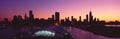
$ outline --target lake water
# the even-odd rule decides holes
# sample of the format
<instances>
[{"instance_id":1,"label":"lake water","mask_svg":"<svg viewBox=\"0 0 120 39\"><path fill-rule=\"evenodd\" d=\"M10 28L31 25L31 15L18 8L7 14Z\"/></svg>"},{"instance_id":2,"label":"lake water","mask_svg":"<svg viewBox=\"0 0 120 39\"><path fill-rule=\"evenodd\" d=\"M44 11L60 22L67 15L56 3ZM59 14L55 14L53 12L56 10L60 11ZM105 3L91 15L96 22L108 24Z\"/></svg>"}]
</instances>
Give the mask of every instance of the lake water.
<instances>
[{"instance_id":1,"label":"lake water","mask_svg":"<svg viewBox=\"0 0 120 39\"><path fill-rule=\"evenodd\" d=\"M66 30L69 32L70 32L74 39L120 39L120 38L111 38L98 35L96 35L90 32L85 31L80 29L69 27L70 28Z\"/></svg>"},{"instance_id":2,"label":"lake water","mask_svg":"<svg viewBox=\"0 0 120 39\"><path fill-rule=\"evenodd\" d=\"M111 27L120 27L120 25L106 25L104 26Z\"/></svg>"},{"instance_id":3,"label":"lake water","mask_svg":"<svg viewBox=\"0 0 120 39\"><path fill-rule=\"evenodd\" d=\"M80 29L72 27L65 27L65 30L70 33L71 36L75 39L120 39L120 38L110 38L102 36L94 35L94 34ZM0 29L0 39L9 39L14 36L15 33L19 33L22 32L20 33L25 32L31 32L30 28L25 27L21 28L16 28L8 27L4 29ZM57 27L57 28L53 26L49 26L51 27L41 27L43 28L39 27L34 27L34 29L39 29L37 30L41 29L45 30L43 29L47 30L45 29L52 31L52 29L54 29L58 31L62 28ZM58 30L58 28L59 28L59 29Z\"/></svg>"}]
</instances>

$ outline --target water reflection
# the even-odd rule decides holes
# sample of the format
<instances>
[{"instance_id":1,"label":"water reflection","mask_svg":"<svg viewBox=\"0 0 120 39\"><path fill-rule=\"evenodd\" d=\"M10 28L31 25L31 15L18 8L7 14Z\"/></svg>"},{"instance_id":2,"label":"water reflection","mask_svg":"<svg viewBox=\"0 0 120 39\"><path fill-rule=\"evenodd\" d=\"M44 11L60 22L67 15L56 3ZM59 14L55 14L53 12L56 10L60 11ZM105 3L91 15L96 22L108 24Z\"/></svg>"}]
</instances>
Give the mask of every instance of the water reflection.
<instances>
[{"instance_id":1,"label":"water reflection","mask_svg":"<svg viewBox=\"0 0 120 39\"><path fill-rule=\"evenodd\" d=\"M34 27L33 30L31 30L31 28L28 28L28 27L22 27L22 28L13 28L13 27L8 27L4 29L0 29L0 35L1 37L0 37L1 39L10 39L10 38L17 38L13 36L18 36L18 37L21 37L22 36L22 37L26 37L27 36L29 39L33 39L33 36L32 36L34 31L38 31L38 30L49 30L49 31L55 32L55 33L58 33L57 35L65 37L62 34L69 35L70 34L73 37L73 39L120 39L120 38L108 38L108 37L98 36L98 35L95 35L92 33L91 32L88 32L77 28L74 28L74 27L58 27L58 26L50 26L50 27L44 27L44 28L42 27L42 28L41 27L37 27L36 28ZM67 31L64 31L64 29ZM19 34L19 33L22 33L22 34ZM33 31L31 32L31 31ZM67 32L68 32L68 33ZM67 34L66 34L67 33ZM19 36L18 35L19 35ZM27 39L27 38L26 38Z\"/></svg>"},{"instance_id":2,"label":"water reflection","mask_svg":"<svg viewBox=\"0 0 120 39\"><path fill-rule=\"evenodd\" d=\"M106 25L104 26L111 27L120 27L120 25Z\"/></svg>"},{"instance_id":3,"label":"water reflection","mask_svg":"<svg viewBox=\"0 0 120 39\"><path fill-rule=\"evenodd\" d=\"M74 39L120 39L120 38L110 38L98 35L94 35L94 34L86 31L75 28L71 27L66 28L66 29L69 33L70 31L70 33Z\"/></svg>"}]
</instances>

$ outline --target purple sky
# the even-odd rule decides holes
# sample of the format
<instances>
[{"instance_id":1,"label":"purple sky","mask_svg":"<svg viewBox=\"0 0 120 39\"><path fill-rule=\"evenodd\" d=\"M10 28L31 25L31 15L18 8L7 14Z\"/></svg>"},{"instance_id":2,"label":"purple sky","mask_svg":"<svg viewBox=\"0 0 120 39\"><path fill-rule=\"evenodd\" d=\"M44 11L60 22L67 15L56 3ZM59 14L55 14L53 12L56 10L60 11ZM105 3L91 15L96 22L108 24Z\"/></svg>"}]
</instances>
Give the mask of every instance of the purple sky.
<instances>
[{"instance_id":1,"label":"purple sky","mask_svg":"<svg viewBox=\"0 0 120 39\"><path fill-rule=\"evenodd\" d=\"M9 18L9 20L12 20L12 17L15 15L20 15L24 16L24 15L26 12L28 16L29 12L28 14L29 10L33 10L34 13L33 13L35 16L35 18L45 18L45 19L49 17L52 17L50 16L56 12L56 11L60 12L61 16L61 19L65 19L63 18L73 16L76 18L79 18L77 17L82 16L82 19L84 19L86 14L88 14L90 10L93 12L94 17L96 17L102 20L109 21L120 20L120 0L0 0L0 20L3 20L3 18Z\"/></svg>"}]
</instances>

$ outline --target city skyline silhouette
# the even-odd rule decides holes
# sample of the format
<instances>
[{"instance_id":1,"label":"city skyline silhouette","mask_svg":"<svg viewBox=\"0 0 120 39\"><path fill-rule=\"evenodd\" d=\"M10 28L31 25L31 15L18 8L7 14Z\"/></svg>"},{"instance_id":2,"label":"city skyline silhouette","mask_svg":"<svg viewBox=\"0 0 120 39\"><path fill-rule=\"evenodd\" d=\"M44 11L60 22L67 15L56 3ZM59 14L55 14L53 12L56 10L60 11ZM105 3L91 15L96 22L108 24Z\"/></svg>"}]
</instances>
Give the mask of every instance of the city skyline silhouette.
<instances>
[{"instance_id":1,"label":"city skyline silhouette","mask_svg":"<svg viewBox=\"0 0 120 39\"><path fill-rule=\"evenodd\" d=\"M59 21L62 20L64 20L68 18L68 20L72 21L72 19L75 19L77 21L85 22L85 21L89 22L93 20L98 21L103 21L107 23L105 24L111 24L111 23L115 24L119 24L119 20L110 21L106 22L105 20L99 20L99 18L95 17L93 17L91 9L87 15L86 13L86 18L83 18L82 20L82 16L79 16L78 20L77 18L73 16L69 17L65 17L64 19L60 19L60 17L59 15L58 18L53 16L57 16L56 13L58 13L58 15L61 13L59 12L55 12L55 15L53 13L52 16L47 18L48 19L42 18L37 18L33 17L35 16L32 10L30 10L29 13L29 15L25 13L24 12L24 16L19 15L15 15L13 16L11 21L7 18L3 18L5 19L2 21L0 21L1 22L5 21L12 22L15 18L15 16L17 20L17 16L19 20L22 19L20 20L25 20L32 19L32 20L36 19L40 19L49 20L49 18L51 18L55 20L55 21L58 20L60 20L58 21L56 22L61 23ZM89 18L88 16L89 14ZM30 17L30 18L29 19L29 17ZM73 18L73 17L74 17L75 18ZM55 19L56 18L58 19ZM93 19L90 19L91 18Z\"/></svg>"},{"instance_id":2,"label":"city skyline silhouette","mask_svg":"<svg viewBox=\"0 0 120 39\"><path fill-rule=\"evenodd\" d=\"M18 14L18 15L14 15L14 16L18 16L18 17L21 16L21 19L26 19L26 17L28 18L30 16L30 12L28 16L28 13L24 13L24 16ZM88 14L87 13L85 18L83 16L80 16L77 18L76 17L74 17L78 22L80 19L79 17L81 17L81 21L84 21L84 19L89 19L87 17ZM13 20L14 17L11 18L11 20L10 19L8 19L8 17L4 18L2 21L0 21L1 22L4 21L7 18L8 21L11 22ZM106 22L119 22L120 21L115 19L110 21L101 20ZM95 18L97 20L98 19L99 20L99 18L95 17L93 19L90 19L93 20ZM44 18L44 19L48 20L49 17L51 17L50 15L48 18ZM35 19L35 17L34 17L35 15L34 14L32 18L34 18ZM90 11L92 13L92 11L90 9L89 14L90 14ZM63 19L66 19L67 17L65 17ZM37 18L37 19L41 19L41 18ZM63 20L59 18L59 20ZM70 18L70 22L72 18ZM34 11L33 11L32 14ZM72 15L70 16L71 17ZM31 10L32 11L32 10ZM94 14L94 13L93 13ZM53 14L52 14L53 15ZM44 15L45 16L45 15ZM25 16L26 16L26 17ZM82 18L83 17L83 18ZM90 20L89 21L90 21Z\"/></svg>"},{"instance_id":3,"label":"city skyline silhouette","mask_svg":"<svg viewBox=\"0 0 120 39\"><path fill-rule=\"evenodd\" d=\"M118 20L118 21L120 20L119 16L120 18L119 13L120 13L119 10L120 9L119 6L120 6L119 4L119 0L74 0L76 1L71 0L67 1L68 0L57 0L59 1L51 0L52 1L48 0L50 1L46 0L34 0L36 1L32 0L21 0L19 1L15 0L9 1L11 0L1 0L0 3L1 7L0 5L0 21L3 21L5 17L6 18L9 18L9 20L12 20L12 16L15 15L19 15L24 16L24 13L28 14L26 15L30 14L28 12L29 10L33 10L34 12L35 18L44 18L46 19L51 16L54 12L59 11L57 12L61 12L61 19L65 19L63 18L73 16L78 19L79 19L79 16L81 16L83 20L86 16L85 15L89 13L90 9L92 11L94 16L100 18L98 19L104 20L108 22L109 21L113 21Z\"/></svg>"}]
</instances>

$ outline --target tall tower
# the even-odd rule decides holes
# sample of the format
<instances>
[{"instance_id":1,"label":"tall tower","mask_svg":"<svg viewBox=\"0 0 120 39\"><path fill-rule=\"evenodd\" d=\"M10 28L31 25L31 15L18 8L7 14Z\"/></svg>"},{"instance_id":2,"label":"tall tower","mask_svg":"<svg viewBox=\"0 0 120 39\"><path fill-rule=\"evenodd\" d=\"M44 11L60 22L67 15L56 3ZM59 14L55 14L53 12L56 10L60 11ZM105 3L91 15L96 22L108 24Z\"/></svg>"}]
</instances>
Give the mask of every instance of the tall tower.
<instances>
[{"instance_id":1,"label":"tall tower","mask_svg":"<svg viewBox=\"0 0 120 39\"><path fill-rule=\"evenodd\" d=\"M25 12L25 14L24 19L27 20L27 16Z\"/></svg>"},{"instance_id":2,"label":"tall tower","mask_svg":"<svg viewBox=\"0 0 120 39\"><path fill-rule=\"evenodd\" d=\"M88 22L88 13L86 16L86 22Z\"/></svg>"},{"instance_id":3,"label":"tall tower","mask_svg":"<svg viewBox=\"0 0 120 39\"><path fill-rule=\"evenodd\" d=\"M18 21L18 18L15 14L13 17L13 21Z\"/></svg>"},{"instance_id":4,"label":"tall tower","mask_svg":"<svg viewBox=\"0 0 120 39\"><path fill-rule=\"evenodd\" d=\"M52 24L53 26L55 21L54 20L55 18L53 14L52 16Z\"/></svg>"},{"instance_id":5,"label":"tall tower","mask_svg":"<svg viewBox=\"0 0 120 39\"><path fill-rule=\"evenodd\" d=\"M30 10L29 13L29 20L34 20L34 16L32 10Z\"/></svg>"},{"instance_id":6,"label":"tall tower","mask_svg":"<svg viewBox=\"0 0 120 39\"><path fill-rule=\"evenodd\" d=\"M79 16L79 20L81 23L82 19L81 21L81 16Z\"/></svg>"},{"instance_id":7,"label":"tall tower","mask_svg":"<svg viewBox=\"0 0 120 39\"><path fill-rule=\"evenodd\" d=\"M23 20L21 15L18 15L18 21L22 21Z\"/></svg>"},{"instance_id":8,"label":"tall tower","mask_svg":"<svg viewBox=\"0 0 120 39\"><path fill-rule=\"evenodd\" d=\"M73 15L72 17L71 15L71 21L75 20L74 19Z\"/></svg>"},{"instance_id":9,"label":"tall tower","mask_svg":"<svg viewBox=\"0 0 120 39\"><path fill-rule=\"evenodd\" d=\"M54 19L54 15L52 15L52 19L54 22L55 17Z\"/></svg>"},{"instance_id":10,"label":"tall tower","mask_svg":"<svg viewBox=\"0 0 120 39\"><path fill-rule=\"evenodd\" d=\"M59 12L55 12L55 23L59 23L57 24L61 23L58 21L60 20L60 16Z\"/></svg>"},{"instance_id":11,"label":"tall tower","mask_svg":"<svg viewBox=\"0 0 120 39\"><path fill-rule=\"evenodd\" d=\"M89 15L89 22L91 23L93 20L92 12L90 10Z\"/></svg>"}]
</instances>

